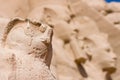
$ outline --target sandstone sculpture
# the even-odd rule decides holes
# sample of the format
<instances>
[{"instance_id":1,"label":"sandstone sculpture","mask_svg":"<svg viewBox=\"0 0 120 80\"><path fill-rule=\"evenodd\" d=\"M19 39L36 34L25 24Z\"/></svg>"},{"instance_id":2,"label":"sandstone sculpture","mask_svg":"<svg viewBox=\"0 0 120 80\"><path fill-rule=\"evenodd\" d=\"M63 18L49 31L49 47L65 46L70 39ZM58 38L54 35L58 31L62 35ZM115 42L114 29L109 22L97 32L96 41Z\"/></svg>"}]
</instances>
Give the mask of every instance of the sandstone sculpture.
<instances>
[{"instance_id":1,"label":"sandstone sculpture","mask_svg":"<svg viewBox=\"0 0 120 80\"><path fill-rule=\"evenodd\" d=\"M31 15L30 14L30 19L32 14L33 20L35 19L33 18L39 18L35 20L40 21L38 20L42 20L44 21L50 25L52 25L54 28L55 35L53 39L53 46L55 55L54 55L56 59L55 59L56 64L56 68L57 74L59 80L74 80L74 77L77 76L76 79L96 80L96 79L100 77L100 79L104 79L107 74L107 77L110 70L110 72L112 72L111 70L115 71L115 67L113 65L113 68L109 70L108 73L104 73L103 71L105 67L106 70L106 67L102 66L101 63L102 62L101 59L97 62L99 63L93 62L97 60L95 59L89 61L90 57L95 56L95 55L93 54L97 54L97 56L98 56L102 53L104 56L106 53L106 48L109 48L110 46L107 42L107 38L103 37L105 36L100 34L103 34L98 30L97 25L96 25L88 19L87 21L83 19L81 19L81 22L85 24L83 25L84 24L77 25L76 22L80 21L76 19L74 20L72 22L71 15L70 13L69 16L71 18L69 18L66 20L61 16L67 14L64 9L66 8L56 9L51 6L56 7L61 5L49 5L49 8L48 5L44 5L44 7L37 7L35 11L34 9ZM86 54L86 51L84 50L81 51L79 47L80 45L76 47L74 41L72 44L74 45L71 45L71 41L72 41L76 38L75 37L71 40L70 41L72 35L73 35L76 29L77 28L79 28L79 30L78 30L80 33L78 37L83 38L83 37L94 36L90 43L90 44L95 43L93 46L96 47L94 46L98 46L98 47L94 49L93 50L97 52L91 52L87 49L85 49L91 53ZM80 58L80 60L84 60L82 61L82 68L83 70L83 67L86 72L86 76L85 73L79 74L79 72L77 68L77 66L73 66L75 64L74 60ZM103 45L97 44L100 43L102 42L94 43L98 40L94 39L97 38L92 34L96 34L101 41L105 42L106 47L104 47ZM42 12L42 9L43 11L43 13L40 13L43 15L40 17L36 17L36 16L35 13L39 11L39 12ZM116 58L113 54L110 56L114 57L109 59L111 60L107 60L109 61L113 60L113 63L110 62L111 63L109 64L114 64L114 58ZM90 72L92 71L88 71L91 69L96 70L98 72L97 74L93 73L91 74ZM96 51L97 49L99 50L99 47L104 48L99 51L103 51L99 55L98 51ZM73 47L73 46L77 48L79 48L77 49L73 48L71 52L69 47L68 49L67 46L70 47L70 46ZM78 49L80 51L76 58L75 55L74 55ZM63 14L61 14L57 13L59 9L60 10L62 10ZM68 51L63 48L65 45L68 50L69 48L69 51ZM48 10L49 14L45 13L44 12L46 10ZM82 40L83 44L85 42L86 44L86 40ZM70 73L75 73L75 71L77 75L74 75ZM110 73L109 76L106 80L109 78L110 78ZM96 67L95 65L97 65L100 67ZM69 20L70 19L70 23L69 23L68 19ZM62 31L66 33L61 33ZM86 63L83 62L85 62L84 59L86 60ZM111 67L111 65L107 65L110 67ZM71 69L71 67L75 68L73 69ZM91 66L90 69L88 66ZM89 41L87 44L89 45ZM109 63L109 62L105 62L105 63ZM90 47L91 49L92 47L92 46ZM108 51L107 55L109 53ZM90 56L89 57L89 58L86 57ZM94 65L95 66L93 66L90 65ZM33 17L34 16L35 14L35 17ZM94 27L94 32L93 30ZM65 58L68 57L67 59ZM102 57L105 58L107 57ZM79 63L80 64L81 66L81 63ZM66 15L65 17L67 17ZM74 17L72 18L74 19ZM75 21L75 25L74 23ZM88 23L88 27L87 25ZM75 27L76 25L77 27ZM91 28L91 32L90 30ZM93 57L95 58L97 57ZM46 17L47 16L49 17ZM84 26L85 25L87 26ZM111 48L110 49L111 51ZM67 70L64 70L65 69Z\"/></svg>"},{"instance_id":2,"label":"sandstone sculpture","mask_svg":"<svg viewBox=\"0 0 120 80\"><path fill-rule=\"evenodd\" d=\"M113 76L113 80L119 80L120 78L118 75L120 74L120 72L119 74L120 70L119 66L120 68L119 61L120 59L119 54L120 50L119 52L120 49L119 38L120 40L119 36L120 32L119 27L120 29L119 19L119 15L120 7L119 9L120 6L119 5L120 3L114 2L110 2L112 3L104 3L106 4L105 8L104 8L102 13L104 14L102 14L106 19L107 17L107 22L109 22L111 22L113 26L108 26L107 28L107 24L106 27L104 25L104 28L101 28L101 30L102 31L104 31L109 34L109 38L108 39L110 43L111 44L113 49L115 52L117 56L117 70L115 74ZM97 1L97 2L101 1L101 0L98 1L99 0L96 0L94 1L95 0L91 1L91 4L95 4L96 2ZM94 6L90 5L88 6L90 7L92 7L95 9L97 8L94 8ZM105 29L109 31L107 31L103 30L102 29ZM106 24L106 21L105 23L103 24ZM89 4L88 1L87 3Z\"/></svg>"},{"instance_id":3,"label":"sandstone sculpture","mask_svg":"<svg viewBox=\"0 0 120 80\"><path fill-rule=\"evenodd\" d=\"M52 47L51 43L52 37L52 28L51 28L45 24L40 23L32 22L28 20L17 19L17 18L12 20L6 25L8 26L4 27L4 31L1 40L1 54L0 58L1 62L0 75L0 80L55 80L54 76L51 73L49 69L50 64L51 60L52 52Z\"/></svg>"},{"instance_id":4,"label":"sandstone sculpture","mask_svg":"<svg viewBox=\"0 0 120 80\"><path fill-rule=\"evenodd\" d=\"M109 17L108 10L109 6L102 0L95 4L96 0L92 0L89 4L88 0L25 0L24 4L21 3L24 1L15 1L16 5L13 3L8 2L9 8L5 10L7 3L1 7L2 12L0 14L3 18L0 18L0 50L1 54L0 59L0 80L57 80L112 80L111 74L113 74L116 70L116 56L112 49L113 46L115 49L114 40L118 41L117 36L113 40L113 35L117 34L120 32L113 27L113 24L109 23ZM115 18L114 22L119 22L119 19ZM104 18L108 16L108 21ZM23 17L21 18L14 18L15 17ZM110 33L111 30L115 32ZM53 57L51 56L53 51ZM110 40L111 43L107 42ZM8 11L10 13L8 16ZM110 44L110 43L112 44L112 48ZM52 35L53 35L53 39L52 40ZM114 11L118 11L118 9ZM14 8L11 10L9 9Z\"/></svg>"},{"instance_id":5,"label":"sandstone sculpture","mask_svg":"<svg viewBox=\"0 0 120 80\"><path fill-rule=\"evenodd\" d=\"M102 80L100 79L105 80L105 76L109 74L109 75L113 72L115 71L115 63L116 59L115 52L114 54L110 45L107 40L108 40L107 35L99 31L97 27L96 27L97 25L91 20L88 18L85 17L81 18L76 18L76 19L72 21L72 25L75 26L77 26L77 28L79 32L78 37L78 41L80 45L79 45L81 49L80 48L81 54L85 54L87 57L87 58L85 63L80 63L84 66L85 72L83 70L82 74L84 78L85 76L85 80L95 80L99 78L100 80ZM103 72L104 68L106 70L107 68L108 72L108 73ZM101 56L101 57L102 59L97 60L100 56ZM97 72L93 72L92 74L92 70L94 70ZM109 58L105 57L106 54L107 57L107 54ZM102 56L100 55L104 55L105 56ZM84 58L86 58L85 56ZM108 76L107 79L108 80ZM106 65L108 66L105 66ZM100 67L97 67L98 66ZM109 77L110 79L110 76Z\"/></svg>"}]
</instances>

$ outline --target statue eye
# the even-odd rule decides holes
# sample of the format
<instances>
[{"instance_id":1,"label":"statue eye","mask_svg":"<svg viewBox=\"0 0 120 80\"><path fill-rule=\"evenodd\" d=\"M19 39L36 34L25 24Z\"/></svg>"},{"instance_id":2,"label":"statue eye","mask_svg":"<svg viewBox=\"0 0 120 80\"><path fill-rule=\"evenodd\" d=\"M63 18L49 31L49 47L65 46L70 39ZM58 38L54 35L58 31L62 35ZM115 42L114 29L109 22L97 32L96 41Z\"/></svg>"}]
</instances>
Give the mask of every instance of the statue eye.
<instances>
[{"instance_id":1,"label":"statue eye","mask_svg":"<svg viewBox=\"0 0 120 80\"><path fill-rule=\"evenodd\" d=\"M109 52L112 50L109 48L107 48L106 51Z\"/></svg>"}]
</instances>

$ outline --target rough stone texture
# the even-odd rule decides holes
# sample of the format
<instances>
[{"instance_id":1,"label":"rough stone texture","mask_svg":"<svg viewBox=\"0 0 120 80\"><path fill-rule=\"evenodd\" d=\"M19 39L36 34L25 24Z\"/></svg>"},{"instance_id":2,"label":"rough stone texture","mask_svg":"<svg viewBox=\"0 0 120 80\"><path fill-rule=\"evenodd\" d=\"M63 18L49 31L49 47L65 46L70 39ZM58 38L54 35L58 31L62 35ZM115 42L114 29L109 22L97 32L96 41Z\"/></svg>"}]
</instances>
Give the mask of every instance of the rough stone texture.
<instances>
[{"instance_id":1,"label":"rough stone texture","mask_svg":"<svg viewBox=\"0 0 120 80\"><path fill-rule=\"evenodd\" d=\"M6 0L0 0L0 6L1 4L0 9L0 17L9 18L7 17L11 18L18 17L25 18L26 17L28 12L29 12L28 0L14 0L6 1L8 0L4 1Z\"/></svg>"},{"instance_id":2,"label":"rough stone texture","mask_svg":"<svg viewBox=\"0 0 120 80\"><path fill-rule=\"evenodd\" d=\"M0 80L55 80L55 76L57 80L111 80L113 77L113 80L119 80L119 61L120 57L118 55L120 48L120 42L119 44L120 35L119 37L120 31L114 27L119 26L119 8L119 4L115 5L116 3L106 4L104 0L90 0L92 1L86 0L27 0L22 4L23 1L14 0L15 3L10 2L6 3L6 2L2 4L3 1L1 0L1 9L0 7L1 12L0 16L4 18L0 18L0 50L1 54L0 63ZM115 74L114 73L116 70L116 57L115 52L118 58L117 63L117 73ZM52 40L52 30L49 26L53 27L54 36ZM26 19L17 19L16 17L28 18ZM52 47L53 45L53 59L52 56ZM112 73L114 76L111 78ZM20 11L17 11L18 7ZM15 19L10 19L8 18L15 18ZM52 62L50 61L52 57ZM5 8L9 8L5 10ZM10 13L8 16L8 12ZM5 6L8 5L10 6ZM51 45L52 42L52 46Z\"/></svg>"},{"instance_id":3,"label":"rough stone texture","mask_svg":"<svg viewBox=\"0 0 120 80\"><path fill-rule=\"evenodd\" d=\"M108 6L104 9L110 10L114 12L120 12L120 3L112 2L106 5Z\"/></svg>"},{"instance_id":4,"label":"rough stone texture","mask_svg":"<svg viewBox=\"0 0 120 80\"><path fill-rule=\"evenodd\" d=\"M67 4L67 0L29 0L31 10L33 10L35 8L39 6L52 4L53 5L57 5L55 4L62 5L63 6Z\"/></svg>"},{"instance_id":5,"label":"rough stone texture","mask_svg":"<svg viewBox=\"0 0 120 80\"><path fill-rule=\"evenodd\" d=\"M109 14L105 16L107 19L115 25L120 24L120 13L118 13L114 12L114 13Z\"/></svg>"},{"instance_id":6,"label":"rough stone texture","mask_svg":"<svg viewBox=\"0 0 120 80\"><path fill-rule=\"evenodd\" d=\"M100 12L102 12L106 7L106 2L103 0L90 0L92 1L87 0L83 0L83 1L93 8Z\"/></svg>"}]
</instances>

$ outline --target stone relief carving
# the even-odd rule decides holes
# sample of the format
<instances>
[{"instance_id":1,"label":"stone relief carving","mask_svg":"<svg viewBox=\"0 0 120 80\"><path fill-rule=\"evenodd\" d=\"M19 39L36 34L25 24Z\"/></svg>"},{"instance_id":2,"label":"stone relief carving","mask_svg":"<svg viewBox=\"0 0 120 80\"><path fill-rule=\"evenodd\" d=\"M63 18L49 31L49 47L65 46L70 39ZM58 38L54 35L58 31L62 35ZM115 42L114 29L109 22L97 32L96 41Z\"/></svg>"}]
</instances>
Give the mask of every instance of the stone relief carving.
<instances>
[{"instance_id":1,"label":"stone relief carving","mask_svg":"<svg viewBox=\"0 0 120 80\"><path fill-rule=\"evenodd\" d=\"M74 79L74 75L66 71L68 70L74 73L75 70L73 71L69 69L70 66L76 68L77 72L78 71L76 65L75 66L74 60L77 59L79 60L79 62L78 66L80 70L80 75L79 72L78 73L79 77L75 79L77 80L81 79L86 80L95 80L99 78L101 80L109 80L110 76L109 75L113 72L115 71L115 63L116 57L112 50L111 51L111 46L110 46L106 37L106 34L99 31L96 24L92 21L90 20L92 19L87 19L87 17L84 17L82 20L81 18L81 24L80 22L78 23L74 21L79 21L79 20L72 18L74 19L70 21L70 24L66 19L65 21L62 17L58 19L55 19L54 15L50 14L49 15L51 20L54 19L56 20L51 23L48 24L51 25L55 28L54 29L55 35L53 39L53 46L55 54L56 59L57 58L56 62L57 60L56 64L58 64L57 69L58 75L58 79L62 80L66 80L67 79L72 80ZM70 51L66 51L63 47L67 44L68 46L68 43L70 48L70 44L72 47L73 46L73 51L71 51L72 56L70 55ZM58 16L60 16L60 15L57 10L55 10L50 7L47 8L52 11L54 12L51 12ZM73 40L75 39L79 42L79 37L82 38L83 38L83 40L81 38L80 42L80 46L76 45L75 44ZM72 40L74 45L71 45L71 35L72 36L74 36L74 32L75 34L77 30L78 33L79 31L78 35L76 35ZM79 56L78 54L76 58L75 55L77 52L78 51ZM96 60L100 57L101 55L101 59L100 60ZM105 79L106 75L108 77ZM76 49L74 47L79 48L77 49ZM66 13L64 12L64 14L68 14ZM81 42L83 43L81 46ZM82 53L79 54L79 52L80 52ZM74 51L74 48L76 50ZM62 57L64 56L66 56L66 57ZM71 61L71 63L68 62ZM48 14L43 14L46 15ZM45 21L48 22L50 21ZM65 33L60 33L63 32ZM83 50L81 49L84 48ZM64 11L63 9L62 11ZM85 20L83 19L85 18ZM77 38L75 37L77 36ZM103 46L102 44L103 42ZM57 45L58 43L58 47ZM65 58L67 57L67 59ZM64 70L65 68L66 70ZM93 74L92 72L93 70ZM78 27L75 27L76 26ZM78 38L78 41L77 39ZM84 39L85 38L85 41ZM80 55L81 54L83 55ZM61 59L62 58L62 61ZM94 72L95 71L97 72ZM107 72L104 72L105 71ZM95 73L97 74L94 74Z\"/></svg>"},{"instance_id":2,"label":"stone relief carving","mask_svg":"<svg viewBox=\"0 0 120 80\"><path fill-rule=\"evenodd\" d=\"M50 64L51 60L52 52L52 47L51 43L53 31L52 33L52 27L51 29L48 25L41 23L32 22L28 20L16 19L18 18L11 20L4 29L3 35L1 39L1 54L0 58L1 62L0 77L1 80L38 80L55 80L54 76L51 73L49 69Z\"/></svg>"},{"instance_id":3,"label":"stone relief carving","mask_svg":"<svg viewBox=\"0 0 120 80\"><path fill-rule=\"evenodd\" d=\"M108 79L113 72L115 72L116 68L115 67L116 56L111 47L109 43L108 42L108 38L107 34L100 32L97 28L96 24L92 22L93 21L88 18L84 17L82 18L78 18L82 20L75 19L80 22L79 23L75 22L71 24L77 24L79 32L78 35L78 42L80 42L79 44L81 49L79 50L81 50L81 54L85 54L87 57L86 62L85 63L81 63L84 67L86 72L85 73L87 75L89 76L84 76L84 74L82 75L85 77L87 77L86 80L95 80L100 77L100 79L104 80L111 80L109 79ZM94 70L92 74L92 69ZM105 79L106 75L108 77ZM82 57L85 58L86 58L86 57ZM86 28L88 29L85 29ZM98 66L100 67L97 67ZM97 72L94 72L95 71Z\"/></svg>"},{"instance_id":4,"label":"stone relief carving","mask_svg":"<svg viewBox=\"0 0 120 80\"><path fill-rule=\"evenodd\" d=\"M109 43L108 44L107 34L100 32L97 26L98 26L93 20L86 16L82 16L78 17L71 12L69 4L66 4L64 1L59 4L58 2L52 1L44 1L39 4L39 0L32 1L30 0L31 6L31 10L27 17L27 19L22 19L16 18L12 20L8 19L2 19L2 21L0 25L4 25L6 26L4 28L0 27L1 32L0 37L0 41L1 45L0 49L1 54L0 63L1 68L0 71L0 76L1 80L52 80L56 80L55 78L56 76L58 80L111 80L111 74L115 72L116 68L115 67L116 56L112 50L112 49ZM52 53L52 44L53 46L53 59L52 63L51 63ZM50 63L51 65L51 69L53 69L51 73L50 68ZM52 38L53 32L54 30L54 35L52 40ZM5 20L5 24L4 24L4 20ZM53 31L52 30L53 27Z\"/></svg>"}]
</instances>

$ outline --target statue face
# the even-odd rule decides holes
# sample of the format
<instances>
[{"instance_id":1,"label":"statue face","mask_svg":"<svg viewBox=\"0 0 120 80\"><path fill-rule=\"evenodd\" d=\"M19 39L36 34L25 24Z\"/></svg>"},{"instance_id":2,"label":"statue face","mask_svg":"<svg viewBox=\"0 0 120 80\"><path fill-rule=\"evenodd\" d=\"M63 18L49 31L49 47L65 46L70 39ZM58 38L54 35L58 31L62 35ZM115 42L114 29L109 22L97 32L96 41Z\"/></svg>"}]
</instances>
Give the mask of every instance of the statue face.
<instances>
[{"instance_id":1,"label":"statue face","mask_svg":"<svg viewBox=\"0 0 120 80\"><path fill-rule=\"evenodd\" d=\"M89 37L85 40L86 44L85 43L86 46L85 47L87 55L91 56L91 62L93 62L93 64L94 64L102 69L107 68L115 68L116 55L115 54L112 50L110 44L109 44L107 39L105 35L103 34L95 34L88 36Z\"/></svg>"}]
</instances>

